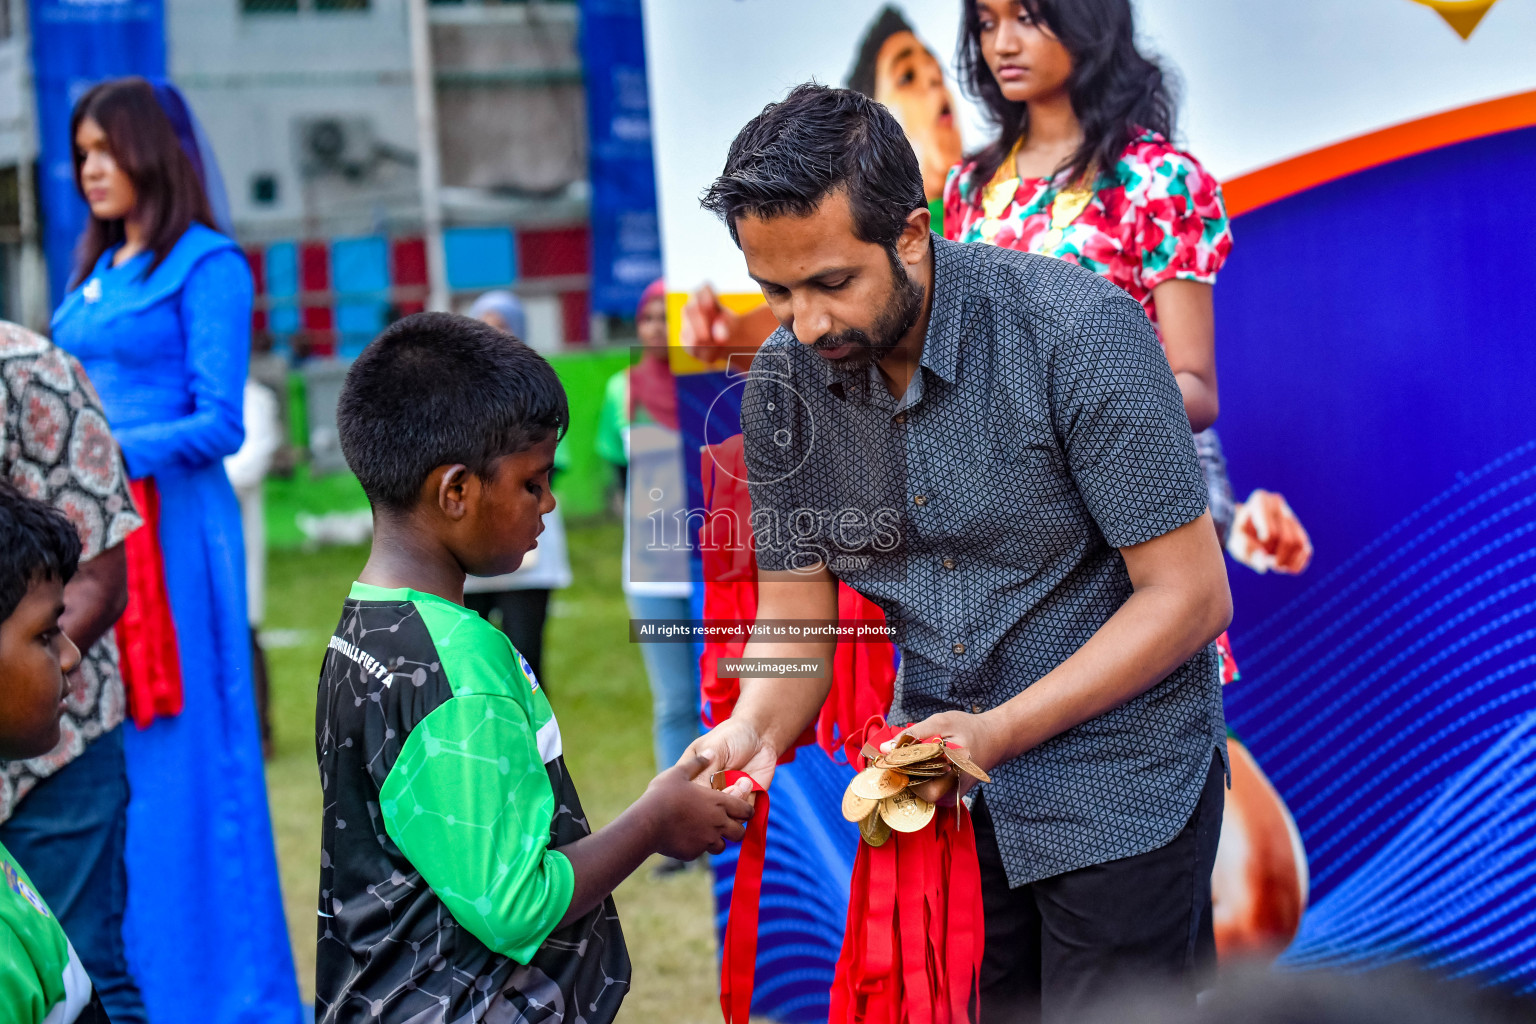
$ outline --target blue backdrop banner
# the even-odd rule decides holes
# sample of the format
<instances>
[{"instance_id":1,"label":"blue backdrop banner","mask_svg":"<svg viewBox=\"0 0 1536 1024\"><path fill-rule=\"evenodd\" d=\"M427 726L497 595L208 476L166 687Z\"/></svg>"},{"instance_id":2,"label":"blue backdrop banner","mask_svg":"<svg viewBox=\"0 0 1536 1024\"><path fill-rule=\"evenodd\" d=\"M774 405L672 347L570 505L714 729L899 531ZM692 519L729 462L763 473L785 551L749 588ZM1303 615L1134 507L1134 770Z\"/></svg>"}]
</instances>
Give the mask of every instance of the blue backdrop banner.
<instances>
[{"instance_id":1,"label":"blue backdrop banner","mask_svg":"<svg viewBox=\"0 0 1536 1024\"><path fill-rule=\"evenodd\" d=\"M31 0L32 59L36 91L40 156L40 196L44 244L53 306L62 300L70 275L74 250L88 213L75 187L69 121L74 102L95 83L108 78L129 75L164 77L166 65L162 0Z\"/></svg>"},{"instance_id":2,"label":"blue backdrop banner","mask_svg":"<svg viewBox=\"0 0 1536 1024\"><path fill-rule=\"evenodd\" d=\"M641 0L582 0L582 58L585 69L589 132L590 220L592 255L591 309L595 312L633 315L643 289L662 274Z\"/></svg>"}]
</instances>

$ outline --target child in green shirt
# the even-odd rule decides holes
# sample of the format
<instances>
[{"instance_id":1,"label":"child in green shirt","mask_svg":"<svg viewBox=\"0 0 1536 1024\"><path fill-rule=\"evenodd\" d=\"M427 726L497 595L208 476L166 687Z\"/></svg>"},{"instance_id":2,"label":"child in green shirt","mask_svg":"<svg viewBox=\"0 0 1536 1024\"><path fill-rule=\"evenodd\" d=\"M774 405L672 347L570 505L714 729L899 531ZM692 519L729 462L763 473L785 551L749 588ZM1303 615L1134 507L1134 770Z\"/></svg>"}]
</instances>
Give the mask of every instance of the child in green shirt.
<instances>
[{"instance_id":1,"label":"child in green shirt","mask_svg":"<svg viewBox=\"0 0 1536 1024\"><path fill-rule=\"evenodd\" d=\"M542 518L556 504L547 484L555 447L569 420L565 395L551 367L535 351L488 325L463 317L427 312L394 323L362 353L347 375L337 411L341 447L373 507L375 530L371 556L349 595L322 667L317 706L317 747L324 798L316 1010L320 1021L610 1022L629 987L630 965L610 891L653 853L688 859L740 838L751 807L738 798L697 783L707 759L660 773L636 804L593 834L565 766L560 729L533 672L503 633L463 607L465 573L488 576L514 571L537 540Z\"/></svg>"},{"instance_id":2,"label":"child in green shirt","mask_svg":"<svg viewBox=\"0 0 1536 1024\"><path fill-rule=\"evenodd\" d=\"M0 760L34 758L54 748L60 740L59 720L65 693L65 676L80 663L80 652L59 627L64 587L77 568L81 547L77 532L61 512L20 494L8 483L0 482ZM0 1018L8 1024L82 1024L107 1020L89 979L59 923L4 846L0 844Z\"/></svg>"}]
</instances>

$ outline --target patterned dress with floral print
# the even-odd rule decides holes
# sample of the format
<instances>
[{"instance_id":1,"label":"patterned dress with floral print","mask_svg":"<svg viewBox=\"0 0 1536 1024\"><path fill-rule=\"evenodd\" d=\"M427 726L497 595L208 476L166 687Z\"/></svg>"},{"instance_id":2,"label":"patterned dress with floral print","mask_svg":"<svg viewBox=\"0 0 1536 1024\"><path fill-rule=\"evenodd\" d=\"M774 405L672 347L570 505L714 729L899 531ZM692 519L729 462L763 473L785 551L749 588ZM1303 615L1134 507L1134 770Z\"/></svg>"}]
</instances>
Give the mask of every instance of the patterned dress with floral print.
<instances>
[{"instance_id":1,"label":"patterned dress with floral print","mask_svg":"<svg viewBox=\"0 0 1536 1024\"><path fill-rule=\"evenodd\" d=\"M64 512L77 529L82 543L82 562L118 544L142 523L132 502L121 456L111 434L99 400L77 360L38 335L0 320L0 392L5 400L0 424L0 475L27 495L50 504ZM85 653L67 692L59 746L44 756L24 761L0 762L0 822L5 821L38 780L50 776L79 756L90 742L119 725L125 717L125 698L114 635L110 631Z\"/></svg>"},{"instance_id":2,"label":"patterned dress with floral print","mask_svg":"<svg viewBox=\"0 0 1536 1024\"><path fill-rule=\"evenodd\" d=\"M1161 337L1153 289L1164 282L1177 279L1212 284L1231 250L1232 238L1219 184L1194 157L1172 146L1162 134L1146 130L1129 144L1110 174L1100 176L1097 189L1068 223L1060 223L1058 197L1072 189L1067 177L1017 179L1013 194L987 196L990 180L980 180L975 161L965 161L950 170L943 193L945 237L955 241L985 243L1052 256L1083 266L1116 284L1141 304ZM1212 429L1194 435L1222 540L1231 521L1232 498L1219 440ZM1225 633L1219 642L1224 683L1238 676Z\"/></svg>"},{"instance_id":3,"label":"patterned dress with floral print","mask_svg":"<svg viewBox=\"0 0 1536 1024\"><path fill-rule=\"evenodd\" d=\"M1142 304L1155 326L1158 320L1151 291L1166 280L1181 279L1211 284L1230 251L1232 238L1218 182L1191 156L1173 147L1162 135L1147 131L1131 142L1110 175L1103 176L1087 207L1060 231L1052 231L1052 202L1068 183L1063 179L1021 178L1010 202L993 218L984 211L982 197L988 182L977 180L975 161L966 161L951 170L943 192L945 238L965 242L982 241L1014 249L1052 255L1092 270L1128 292Z\"/></svg>"}]
</instances>

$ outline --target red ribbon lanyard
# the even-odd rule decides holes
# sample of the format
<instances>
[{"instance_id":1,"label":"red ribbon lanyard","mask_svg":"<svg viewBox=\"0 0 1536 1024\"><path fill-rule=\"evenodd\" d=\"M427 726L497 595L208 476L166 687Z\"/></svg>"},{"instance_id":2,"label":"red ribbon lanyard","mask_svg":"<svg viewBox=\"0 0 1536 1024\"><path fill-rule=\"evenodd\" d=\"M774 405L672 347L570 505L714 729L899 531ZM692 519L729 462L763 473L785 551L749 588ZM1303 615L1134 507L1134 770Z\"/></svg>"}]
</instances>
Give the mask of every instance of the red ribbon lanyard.
<instances>
[{"instance_id":1,"label":"red ribbon lanyard","mask_svg":"<svg viewBox=\"0 0 1536 1024\"><path fill-rule=\"evenodd\" d=\"M721 968L720 1003L726 1024L748 1024L755 978L760 897L765 859L769 796L764 788L743 771L727 771L722 775L726 787L742 779L748 780L757 796L753 813L740 846L724 939Z\"/></svg>"}]
</instances>

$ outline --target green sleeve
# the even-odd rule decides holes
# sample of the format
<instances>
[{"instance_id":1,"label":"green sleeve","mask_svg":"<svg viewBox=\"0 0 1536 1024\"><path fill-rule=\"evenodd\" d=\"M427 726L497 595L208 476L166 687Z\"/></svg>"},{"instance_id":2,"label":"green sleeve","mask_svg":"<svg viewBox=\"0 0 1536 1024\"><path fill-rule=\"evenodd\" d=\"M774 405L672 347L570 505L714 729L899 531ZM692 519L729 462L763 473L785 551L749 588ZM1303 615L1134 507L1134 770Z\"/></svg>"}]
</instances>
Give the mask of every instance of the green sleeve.
<instances>
[{"instance_id":1,"label":"green sleeve","mask_svg":"<svg viewBox=\"0 0 1536 1024\"><path fill-rule=\"evenodd\" d=\"M29 950L14 931L0 922L0 1006L11 1008L8 1012L17 1016L2 1019L21 1021L42 1021L54 1002L62 997L62 990L57 993L46 992L44 982L40 977Z\"/></svg>"},{"instance_id":2,"label":"green sleeve","mask_svg":"<svg viewBox=\"0 0 1536 1024\"><path fill-rule=\"evenodd\" d=\"M413 729L381 791L381 808L387 833L441 899L457 921L491 949L525 965L565 915L573 895L574 873L567 858L548 848L555 799L528 715L518 701L502 695L455 696L434 710Z\"/></svg>"},{"instance_id":3,"label":"green sleeve","mask_svg":"<svg viewBox=\"0 0 1536 1024\"><path fill-rule=\"evenodd\" d=\"M599 418L598 431L595 447L600 457L614 466L624 466L628 464L624 444L624 432L628 418L628 369L615 373L609 380Z\"/></svg>"}]
</instances>

